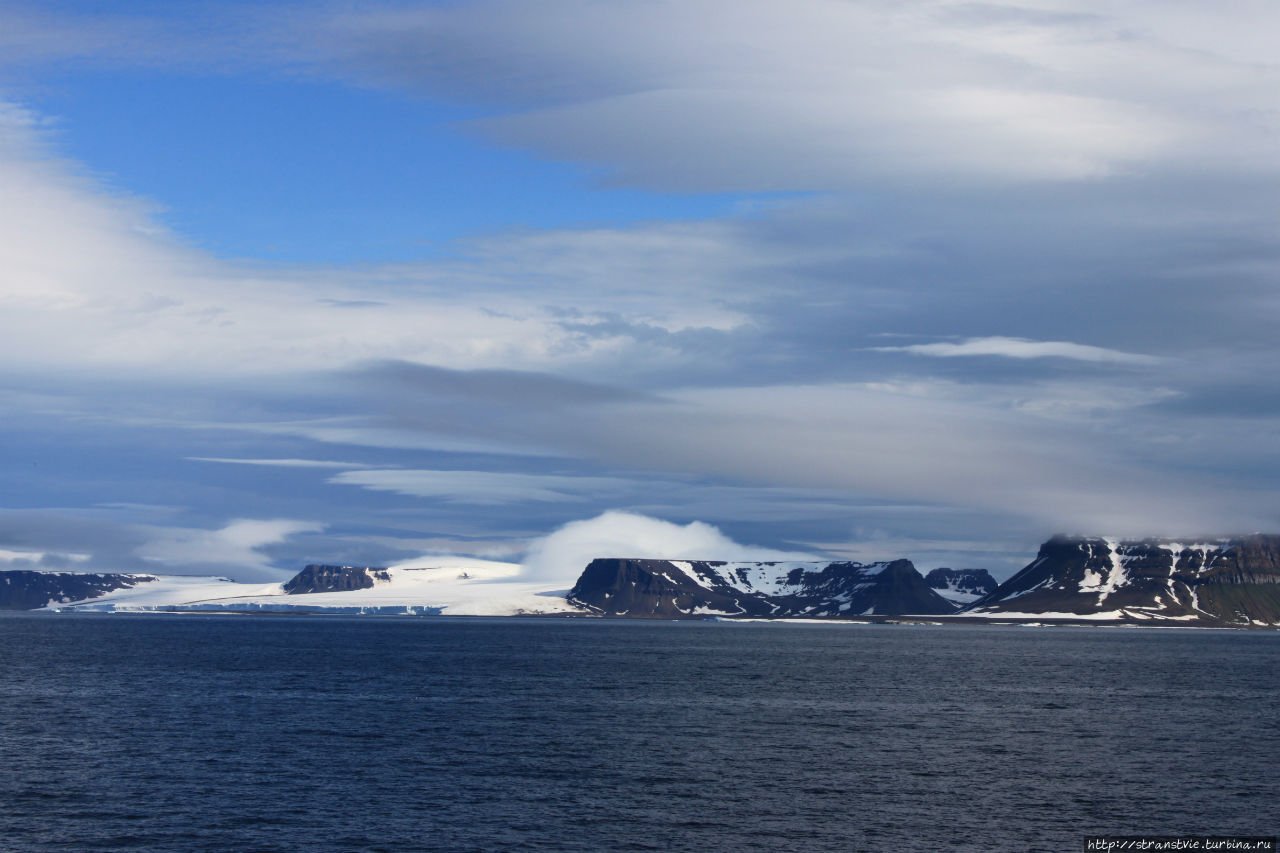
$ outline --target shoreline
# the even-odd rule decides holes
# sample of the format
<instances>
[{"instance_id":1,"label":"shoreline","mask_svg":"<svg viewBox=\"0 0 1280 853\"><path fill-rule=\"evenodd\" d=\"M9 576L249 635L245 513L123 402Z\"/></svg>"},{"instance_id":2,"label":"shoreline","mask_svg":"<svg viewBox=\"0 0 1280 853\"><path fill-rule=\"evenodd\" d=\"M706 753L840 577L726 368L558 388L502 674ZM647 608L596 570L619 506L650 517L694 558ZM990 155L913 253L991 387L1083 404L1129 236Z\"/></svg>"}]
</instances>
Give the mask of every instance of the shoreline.
<instances>
[{"instance_id":1,"label":"shoreline","mask_svg":"<svg viewBox=\"0 0 1280 853\"><path fill-rule=\"evenodd\" d=\"M356 612L342 608L287 609L139 608L105 610L73 607L32 610L0 611L0 616L16 616L35 618L101 616L222 616L278 618L323 617L467 621L526 620L547 621L584 620L597 623L758 624L782 624L828 626L892 625L906 627L939 627L968 626L1056 628L1149 628L1195 630L1278 631L1280 626L1261 624L1202 623L1159 619L1097 619L1048 616L1031 619L970 615L864 615L849 619L789 617L774 619L760 617L706 616L691 618L663 618L612 616L588 613L519 613L504 615L449 614L440 612L408 612L402 607L399 612Z\"/></svg>"}]
</instances>

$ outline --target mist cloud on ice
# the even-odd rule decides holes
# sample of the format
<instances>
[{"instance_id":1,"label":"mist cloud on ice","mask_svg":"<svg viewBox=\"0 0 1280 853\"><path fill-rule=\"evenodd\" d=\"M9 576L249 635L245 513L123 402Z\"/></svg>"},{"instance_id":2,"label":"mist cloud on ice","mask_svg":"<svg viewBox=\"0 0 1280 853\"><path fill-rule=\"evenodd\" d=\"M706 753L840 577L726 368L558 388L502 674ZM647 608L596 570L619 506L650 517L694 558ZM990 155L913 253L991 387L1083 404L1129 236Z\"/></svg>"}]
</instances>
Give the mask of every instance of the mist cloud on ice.
<instances>
[{"instance_id":1,"label":"mist cloud on ice","mask_svg":"<svg viewBox=\"0 0 1280 853\"><path fill-rule=\"evenodd\" d=\"M532 545L525 556L523 576L527 579L556 582L570 588L591 559L606 557L688 559L750 561L819 559L811 554L782 551L734 542L713 525L697 521L682 525L638 514L619 511L608 511L593 518L568 523Z\"/></svg>"}]
</instances>

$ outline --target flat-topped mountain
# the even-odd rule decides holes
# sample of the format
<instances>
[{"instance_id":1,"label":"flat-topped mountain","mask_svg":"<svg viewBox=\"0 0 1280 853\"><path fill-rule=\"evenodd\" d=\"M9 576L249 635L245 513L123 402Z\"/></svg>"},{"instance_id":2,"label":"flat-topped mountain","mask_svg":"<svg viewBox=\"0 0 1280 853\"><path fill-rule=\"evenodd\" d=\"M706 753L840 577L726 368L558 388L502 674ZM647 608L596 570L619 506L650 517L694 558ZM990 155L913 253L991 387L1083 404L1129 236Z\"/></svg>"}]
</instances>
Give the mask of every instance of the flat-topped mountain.
<instances>
[{"instance_id":1,"label":"flat-topped mountain","mask_svg":"<svg viewBox=\"0 0 1280 853\"><path fill-rule=\"evenodd\" d=\"M995 591L999 585L986 569L965 569L935 568L925 575L926 584L944 598L959 606L967 605Z\"/></svg>"},{"instance_id":2,"label":"flat-topped mountain","mask_svg":"<svg viewBox=\"0 0 1280 853\"><path fill-rule=\"evenodd\" d=\"M866 615L951 614L956 608L929 587L908 559L864 565L854 562L732 562L608 558L592 560L568 595L568 601L601 615L657 618L678 618L712 616L775 618L849 618Z\"/></svg>"},{"instance_id":3,"label":"flat-topped mountain","mask_svg":"<svg viewBox=\"0 0 1280 853\"><path fill-rule=\"evenodd\" d=\"M29 610L42 608L56 604L94 598L122 589L129 589L141 583L153 582L155 578L149 575L127 574L98 574L59 572L45 572L26 570L0 571L0 610Z\"/></svg>"},{"instance_id":4,"label":"flat-topped mountain","mask_svg":"<svg viewBox=\"0 0 1280 853\"><path fill-rule=\"evenodd\" d=\"M994 591L974 602L964 613L979 616L1038 616L1070 618L1183 621L1193 623L1241 625L1280 625L1280 535L1253 535L1238 537L1183 542L1153 539L1121 541L1098 538L1056 536L1042 545L1036 559Z\"/></svg>"}]
</instances>

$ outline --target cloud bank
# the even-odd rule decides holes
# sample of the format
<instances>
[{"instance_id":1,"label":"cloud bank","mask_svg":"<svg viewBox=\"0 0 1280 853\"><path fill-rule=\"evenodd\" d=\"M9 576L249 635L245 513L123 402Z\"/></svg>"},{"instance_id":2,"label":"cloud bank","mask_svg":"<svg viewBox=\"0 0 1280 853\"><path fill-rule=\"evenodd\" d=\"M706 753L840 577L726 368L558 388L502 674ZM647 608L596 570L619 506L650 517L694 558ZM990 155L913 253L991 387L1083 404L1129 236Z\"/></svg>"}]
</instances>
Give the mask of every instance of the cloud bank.
<instances>
[{"instance_id":1,"label":"cloud bank","mask_svg":"<svg viewBox=\"0 0 1280 853\"><path fill-rule=\"evenodd\" d=\"M696 521L683 525L632 513L608 511L593 518L571 522L532 544L523 561L524 578L571 587L589 562L598 557L743 560L751 561L819 559L812 554L779 550L737 543L727 537L714 526Z\"/></svg>"},{"instance_id":2,"label":"cloud bank","mask_svg":"<svg viewBox=\"0 0 1280 853\"><path fill-rule=\"evenodd\" d=\"M64 153L57 119L0 91L0 390L3 493L0 548L18 561L133 569L142 553L158 568L191 572L200 551L250 572L283 571L313 558L379 564L456 541L506 555L565 523L611 508L657 517L706 520L734 539L858 554L880 542L929 541L980 566L999 539L1025 551L1054 529L1176 534L1280 525L1280 381L1275 378L1280 271L1277 70L1268 34L1280 24L1275 4L1247 3L1236 16L1202 4L837 2L549 3L255 5L194 15L179 3L141 15L76 15L73 6L0 5L0 84L50 71L142 75L234 73L259 82L411 98L431 115L430 130L567 163L573 178L605 195L620 184L675 198L712 189L735 194L713 215L614 222L583 211L577 226L550 228L534 215L522 230L469 237L435 255L364 267L269 265L212 256L165 227L164 211ZM296 520L258 533L234 527L239 518ZM251 147L259 127L222 129Z\"/></svg>"},{"instance_id":3,"label":"cloud bank","mask_svg":"<svg viewBox=\"0 0 1280 853\"><path fill-rule=\"evenodd\" d=\"M683 190L820 190L916 179L962 183L1092 181L1159 168L1276 169L1270 150L1277 115L1257 108L1276 103L1277 68L1258 33L1280 25L1280 12L1267 3L1249 3L1247 13L1226 16L1213 6L1178 4L1174 9L1094 0L982 4L924 0L910 3L801 0L783 6L763 0L693 0L682 4L616 3L558 0L533 7L511 0L485 0L445 7L373 6L318 16L296 53L325 71L379 84L485 104L499 113L477 125L500 140L605 168L613 181ZM1228 148L1241 156L1228 162L1213 155Z\"/></svg>"},{"instance_id":4,"label":"cloud bank","mask_svg":"<svg viewBox=\"0 0 1280 853\"><path fill-rule=\"evenodd\" d=\"M323 525L303 521L238 519L217 530L196 530L172 528L157 530L149 541L139 548L137 553L142 560L167 568L180 567L179 574L199 574L206 571L212 574L234 574L237 580L279 580L280 574L261 551L264 547L280 543L300 533L319 532Z\"/></svg>"},{"instance_id":5,"label":"cloud bank","mask_svg":"<svg viewBox=\"0 0 1280 853\"><path fill-rule=\"evenodd\" d=\"M980 356L994 356L1018 359L1059 358L1098 363L1147 365L1159 363L1160 359L1151 356L1062 341L1035 341L1021 338L997 337L972 338L956 343L945 342L889 347L875 347L874 350L884 352L904 352L913 354L946 358Z\"/></svg>"}]
</instances>

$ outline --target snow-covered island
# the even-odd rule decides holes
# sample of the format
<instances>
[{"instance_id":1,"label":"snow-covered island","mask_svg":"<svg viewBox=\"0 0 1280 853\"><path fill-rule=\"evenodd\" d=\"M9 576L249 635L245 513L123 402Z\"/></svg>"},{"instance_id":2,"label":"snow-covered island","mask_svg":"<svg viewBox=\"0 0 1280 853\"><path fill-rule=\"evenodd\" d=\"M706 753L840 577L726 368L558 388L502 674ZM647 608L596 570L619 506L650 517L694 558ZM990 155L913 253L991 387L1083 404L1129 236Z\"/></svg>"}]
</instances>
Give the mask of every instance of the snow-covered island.
<instances>
[{"instance_id":1,"label":"snow-covered island","mask_svg":"<svg viewBox=\"0 0 1280 853\"><path fill-rule=\"evenodd\" d=\"M543 584L522 580L520 564L463 558L446 558L422 564L389 568L353 566L310 566L284 583L243 583L220 577L196 577L145 574L99 575L98 589L111 587L90 597L52 594L37 609L61 612L311 612L343 614L507 616L575 613L581 610L566 601L566 590L547 589ZM73 582L77 575L69 573L0 572L0 607L20 609L7 606L5 575L38 575Z\"/></svg>"},{"instance_id":2,"label":"snow-covered island","mask_svg":"<svg viewBox=\"0 0 1280 853\"><path fill-rule=\"evenodd\" d=\"M1129 541L1059 536L1048 540L1030 564L999 586L984 570L934 569L926 578L906 559L867 564L845 561L739 561L602 558L590 561L570 590L528 577L520 564L454 557L432 558L392 567L311 565L283 583L244 583L216 577L21 571L0 571L0 609L54 612L171 612L304 613L449 616L592 616L613 618L875 620L919 617L939 621L1057 624L1153 624L1204 627L1280 627L1280 536L1255 535L1186 543L1152 540Z\"/></svg>"}]
</instances>

